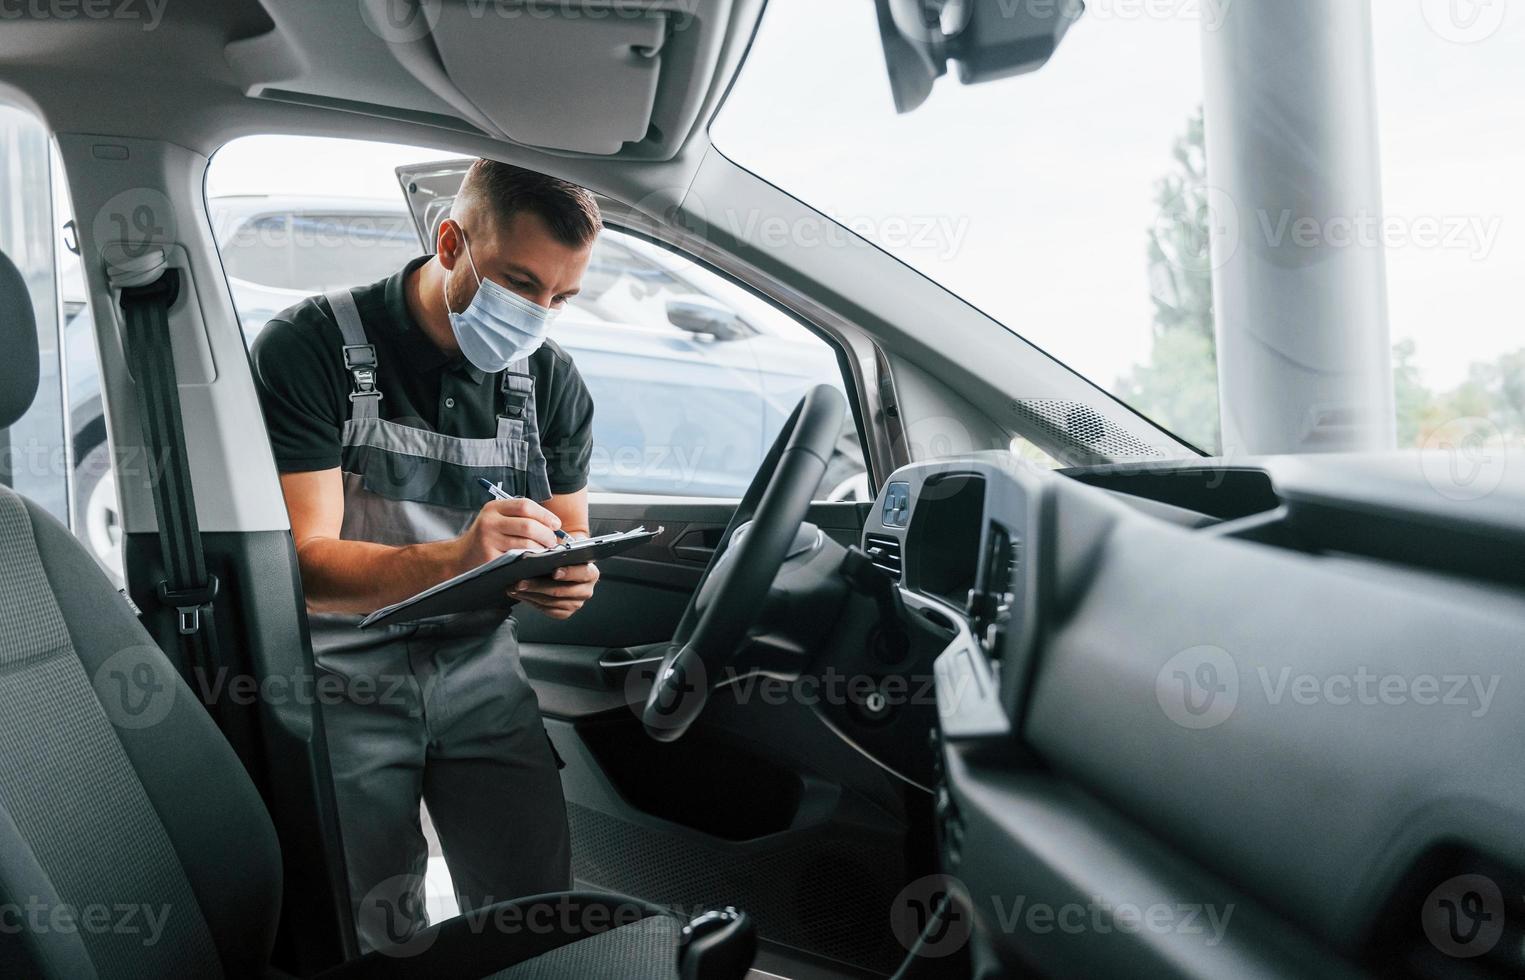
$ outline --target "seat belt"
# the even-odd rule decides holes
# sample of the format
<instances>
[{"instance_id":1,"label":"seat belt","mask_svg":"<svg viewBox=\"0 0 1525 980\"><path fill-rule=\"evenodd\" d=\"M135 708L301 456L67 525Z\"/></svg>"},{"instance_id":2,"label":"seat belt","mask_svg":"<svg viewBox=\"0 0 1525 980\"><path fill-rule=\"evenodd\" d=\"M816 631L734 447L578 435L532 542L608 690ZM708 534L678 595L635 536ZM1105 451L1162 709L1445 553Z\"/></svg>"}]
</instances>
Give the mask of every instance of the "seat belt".
<instances>
[{"instance_id":1,"label":"seat belt","mask_svg":"<svg viewBox=\"0 0 1525 980\"><path fill-rule=\"evenodd\" d=\"M169 311L180 291L180 271L164 267L162 254L153 266L111 270L111 284L121 287L120 305L124 314L126 354L135 383L140 424L148 457L162 462L159 478L151 483L165 578L155 586L160 603L175 609L183 673L198 695L204 692L194 681L195 670L211 671L216 665L216 635L212 604L218 590L218 579L208 572L200 534L184 436L177 377L169 328ZM140 280L161 269L160 275L145 283Z\"/></svg>"}]
</instances>

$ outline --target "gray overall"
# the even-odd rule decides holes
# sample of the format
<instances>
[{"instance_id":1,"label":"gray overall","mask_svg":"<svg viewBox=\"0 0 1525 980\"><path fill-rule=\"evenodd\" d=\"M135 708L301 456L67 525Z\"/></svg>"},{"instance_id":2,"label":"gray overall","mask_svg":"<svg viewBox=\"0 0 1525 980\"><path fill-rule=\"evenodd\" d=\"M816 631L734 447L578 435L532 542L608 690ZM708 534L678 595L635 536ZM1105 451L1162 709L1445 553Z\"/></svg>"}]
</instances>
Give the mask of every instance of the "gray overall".
<instances>
[{"instance_id":1,"label":"gray overall","mask_svg":"<svg viewBox=\"0 0 1525 980\"><path fill-rule=\"evenodd\" d=\"M358 629L359 616L315 614L309 616L351 894L363 951L399 943L427 923L424 887L427 849L420 822L420 797L428 804L463 912L500 900L570 888L568 829L560 779L534 694L520 663L514 623L506 600L501 608L367 630ZM502 373L503 408L494 438L458 438L380 418L375 355L349 290L326 294L344 339L344 363L351 377L351 413L342 433L344 511L341 538L398 546L451 538L463 533L487 498L476 479L484 476L513 493L544 501L550 494L527 358Z\"/></svg>"}]
</instances>

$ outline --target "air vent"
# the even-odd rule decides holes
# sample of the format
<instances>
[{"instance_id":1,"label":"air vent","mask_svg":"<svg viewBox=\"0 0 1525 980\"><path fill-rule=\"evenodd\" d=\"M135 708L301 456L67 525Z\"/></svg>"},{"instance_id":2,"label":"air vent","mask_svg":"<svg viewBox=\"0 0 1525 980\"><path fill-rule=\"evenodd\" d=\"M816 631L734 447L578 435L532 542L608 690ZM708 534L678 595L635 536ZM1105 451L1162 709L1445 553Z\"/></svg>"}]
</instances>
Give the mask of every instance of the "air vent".
<instances>
[{"instance_id":1,"label":"air vent","mask_svg":"<svg viewBox=\"0 0 1525 980\"><path fill-rule=\"evenodd\" d=\"M1157 458L1163 456L1158 449L1134 437L1082 403L1060 399L1024 399L1015 404L1016 412L1047 435L1062 442L1087 460L1100 462L1131 458Z\"/></svg>"},{"instance_id":2,"label":"air vent","mask_svg":"<svg viewBox=\"0 0 1525 980\"><path fill-rule=\"evenodd\" d=\"M903 565L901 543L897 538L879 535L866 535L865 540L866 550L873 564L891 575L898 581L901 576Z\"/></svg>"}]
</instances>

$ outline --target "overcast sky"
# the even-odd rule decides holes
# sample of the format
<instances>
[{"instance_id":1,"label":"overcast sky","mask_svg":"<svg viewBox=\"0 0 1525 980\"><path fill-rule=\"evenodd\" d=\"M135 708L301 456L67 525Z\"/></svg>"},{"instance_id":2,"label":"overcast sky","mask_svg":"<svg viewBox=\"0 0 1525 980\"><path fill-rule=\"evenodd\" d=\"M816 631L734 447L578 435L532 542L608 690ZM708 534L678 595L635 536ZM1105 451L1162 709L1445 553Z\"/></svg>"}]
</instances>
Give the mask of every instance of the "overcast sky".
<instances>
[{"instance_id":1,"label":"overcast sky","mask_svg":"<svg viewBox=\"0 0 1525 980\"><path fill-rule=\"evenodd\" d=\"M972 87L941 79L926 107L903 117L893 114L871 3L771 0L767 20L713 135L722 151L790 192L856 228L1106 387L1148 354L1151 320L1145 257L1146 233L1156 220L1154 182L1171 168L1170 149L1202 97L1201 19L1226 0L1095 0L1049 66L1033 75ZM1525 10L1496 0L1455 0L1464 6L1479 2L1483 22L1468 31L1439 19L1454 0L1377 0L1374 6L1385 211L1415 229L1422 220L1469 230L1459 248L1406 244L1388 249L1392 332L1416 340L1427 383L1442 388L1460 381L1469 362L1525 346L1525 62ZM437 151L289 137L242 140L219 152L208 178L209 193L290 192L390 197L399 194L391 167L447 156Z\"/></svg>"}]
</instances>

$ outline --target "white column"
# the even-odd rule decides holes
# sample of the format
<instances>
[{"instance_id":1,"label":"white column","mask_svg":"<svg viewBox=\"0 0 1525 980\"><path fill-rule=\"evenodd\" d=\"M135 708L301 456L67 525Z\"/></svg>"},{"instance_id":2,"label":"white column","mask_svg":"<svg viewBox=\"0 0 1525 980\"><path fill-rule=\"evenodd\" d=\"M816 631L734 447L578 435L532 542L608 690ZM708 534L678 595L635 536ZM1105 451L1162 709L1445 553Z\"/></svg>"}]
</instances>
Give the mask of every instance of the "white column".
<instances>
[{"instance_id":1,"label":"white column","mask_svg":"<svg viewBox=\"0 0 1525 980\"><path fill-rule=\"evenodd\" d=\"M1370 0L1206 0L1221 14L1204 20L1205 123L1220 396L1225 454L1321 452L1392 448L1395 432L1384 252L1381 242L1382 203Z\"/></svg>"}]
</instances>

